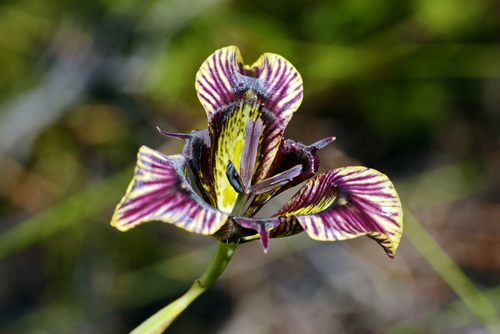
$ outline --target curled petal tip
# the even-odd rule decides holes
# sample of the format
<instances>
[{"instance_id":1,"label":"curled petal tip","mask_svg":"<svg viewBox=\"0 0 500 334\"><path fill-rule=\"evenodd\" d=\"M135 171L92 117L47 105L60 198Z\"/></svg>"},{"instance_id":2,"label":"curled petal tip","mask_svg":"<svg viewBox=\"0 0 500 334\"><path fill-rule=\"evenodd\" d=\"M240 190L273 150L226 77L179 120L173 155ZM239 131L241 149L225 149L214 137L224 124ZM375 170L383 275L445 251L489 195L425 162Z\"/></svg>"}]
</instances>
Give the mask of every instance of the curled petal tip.
<instances>
[{"instance_id":1,"label":"curled petal tip","mask_svg":"<svg viewBox=\"0 0 500 334\"><path fill-rule=\"evenodd\" d=\"M336 139L336 137L330 137L323 139L314 143L308 146L311 148L315 150L317 150L321 149L325 147Z\"/></svg>"},{"instance_id":2,"label":"curled petal tip","mask_svg":"<svg viewBox=\"0 0 500 334\"><path fill-rule=\"evenodd\" d=\"M192 137L192 135L190 134L184 134L172 133L161 130L157 125L156 128L161 134L171 138L174 138L179 139L183 141L186 141Z\"/></svg>"},{"instance_id":3,"label":"curled petal tip","mask_svg":"<svg viewBox=\"0 0 500 334\"><path fill-rule=\"evenodd\" d=\"M384 249L387 255L390 259L394 259L396 254L396 250L389 250L385 248Z\"/></svg>"}]
</instances>

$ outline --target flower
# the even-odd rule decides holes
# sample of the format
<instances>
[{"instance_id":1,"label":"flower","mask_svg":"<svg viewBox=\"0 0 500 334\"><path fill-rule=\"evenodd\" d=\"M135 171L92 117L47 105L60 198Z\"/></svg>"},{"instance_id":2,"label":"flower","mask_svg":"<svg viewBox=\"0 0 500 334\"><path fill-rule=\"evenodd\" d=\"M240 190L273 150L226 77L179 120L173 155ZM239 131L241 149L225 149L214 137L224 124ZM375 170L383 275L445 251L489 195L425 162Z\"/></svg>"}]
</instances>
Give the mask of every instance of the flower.
<instances>
[{"instance_id":1,"label":"flower","mask_svg":"<svg viewBox=\"0 0 500 334\"><path fill-rule=\"evenodd\" d=\"M124 231L148 221L160 221L172 224L191 232L214 236L222 242L239 243L260 239L266 252L269 238L284 237L304 231L312 238L319 240L343 240L365 235L375 239L392 259L401 237L403 227L401 203L392 183L384 174L366 167L346 167L327 171L316 176L320 160L315 152L334 141L333 136L310 145L283 138L285 128L301 102L303 93L302 80L297 70L284 57L266 52L252 66L244 65L238 47L230 46L216 51L203 63L196 76L196 91L208 117L208 128L185 134L169 133L159 130L164 135L185 141L182 154L168 156L145 146L140 148L134 177L112 217L112 226ZM255 214L274 196L305 181L303 187L277 212L270 218L255 218ZM191 168L199 194L194 189L187 176L187 168Z\"/></svg>"}]
</instances>

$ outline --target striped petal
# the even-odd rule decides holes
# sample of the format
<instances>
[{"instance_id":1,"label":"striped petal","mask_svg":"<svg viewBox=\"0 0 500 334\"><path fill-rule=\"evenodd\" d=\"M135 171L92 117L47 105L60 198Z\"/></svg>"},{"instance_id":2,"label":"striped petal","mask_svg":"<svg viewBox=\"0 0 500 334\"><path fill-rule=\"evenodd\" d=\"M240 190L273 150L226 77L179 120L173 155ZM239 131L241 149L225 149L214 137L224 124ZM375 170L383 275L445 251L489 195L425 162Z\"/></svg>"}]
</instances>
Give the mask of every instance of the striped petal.
<instances>
[{"instance_id":1,"label":"striped petal","mask_svg":"<svg viewBox=\"0 0 500 334\"><path fill-rule=\"evenodd\" d=\"M389 179L383 174L375 170L364 167L345 167L323 173L309 180L297 194L289 200L287 204L274 215L277 216L285 216L286 220L279 226L271 231L271 237L279 237L288 235L298 232L303 228L311 238L319 240L344 240L366 235L376 240L385 250L388 255L393 258L400 241L403 226L401 205L398 195Z\"/></svg>"},{"instance_id":2,"label":"striped petal","mask_svg":"<svg viewBox=\"0 0 500 334\"><path fill-rule=\"evenodd\" d=\"M224 118L243 103L254 104L252 100L260 99L266 109L272 113L285 128L294 111L300 106L302 98L302 80L297 70L285 59L279 55L265 52L252 66L244 65L239 49L235 46L229 46L216 51L202 64L196 76L196 88L199 99L206 111L210 126L219 129Z\"/></svg>"},{"instance_id":3,"label":"striped petal","mask_svg":"<svg viewBox=\"0 0 500 334\"><path fill-rule=\"evenodd\" d=\"M183 155L167 156L143 145L139 151L137 164L134 177L121 201L116 208L112 220L111 225L122 231L125 231L139 224L150 221L160 221L172 224L191 232L209 235L213 234L222 227L229 218L229 215L218 210L203 201L193 190L185 175L187 163Z\"/></svg>"},{"instance_id":4,"label":"striped petal","mask_svg":"<svg viewBox=\"0 0 500 334\"><path fill-rule=\"evenodd\" d=\"M200 100L207 113L213 153L216 206L224 212L231 212L238 195L227 179L226 174L227 165L230 160L237 170L252 170L251 183L255 184L269 177L269 170L280 146L283 132L302 99L302 81L299 73L289 62L279 55L267 53L263 55L251 66L244 65L238 47L230 46L216 51L202 65L196 76L196 89ZM243 152L250 152L256 156L256 160L251 157L245 157ZM255 165L247 166L250 161L255 161ZM247 149L256 145L257 149ZM249 140L256 141L248 144Z\"/></svg>"}]
</instances>

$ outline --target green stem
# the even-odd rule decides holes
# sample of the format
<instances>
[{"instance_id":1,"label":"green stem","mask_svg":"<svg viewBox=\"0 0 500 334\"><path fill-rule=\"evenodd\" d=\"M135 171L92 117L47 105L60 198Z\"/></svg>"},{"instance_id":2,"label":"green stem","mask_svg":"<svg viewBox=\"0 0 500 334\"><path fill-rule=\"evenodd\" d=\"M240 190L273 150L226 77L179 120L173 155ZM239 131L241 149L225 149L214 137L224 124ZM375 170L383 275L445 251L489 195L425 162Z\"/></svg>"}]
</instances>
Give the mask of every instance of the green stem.
<instances>
[{"instance_id":1,"label":"green stem","mask_svg":"<svg viewBox=\"0 0 500 334\"><path fill-rule=\"evenodd\" d=\"M158 334L163 333L178 316L199 296L219 277L224 270L234 254L237 244L219 242L217 244L217 248L210 264L200 278L196 280L187 292L182 296L153 315L132 331L130 334ZM244 208L249 195L239 194L234 205L231 215L242 215Z\"/></svg>"},{"instance_id":2,"label":"green stem","mask_svg":"<svg viewBox=\"0 0 500 334\"><path fill-rule=\"evenodd\" d=\"M215 281L224 270L232 257L238 244L230 244L218 242L216 251L210 264L200 278L195 281L189 290L182 296L153 315L136 328L129 334L161 334L185 309Z\"/></svg>"},{"instance_id":3,"label":"green stem","mask_svg":"<svg viewBox=\"0 0 500 334\"><path fill-rule=\"evenodd\" d=\"M231 214L233 216L243 215L246 202L249 196L241 193L239 193L237 197L236 201L233 207Z\"/></svg>"}]
</instances>

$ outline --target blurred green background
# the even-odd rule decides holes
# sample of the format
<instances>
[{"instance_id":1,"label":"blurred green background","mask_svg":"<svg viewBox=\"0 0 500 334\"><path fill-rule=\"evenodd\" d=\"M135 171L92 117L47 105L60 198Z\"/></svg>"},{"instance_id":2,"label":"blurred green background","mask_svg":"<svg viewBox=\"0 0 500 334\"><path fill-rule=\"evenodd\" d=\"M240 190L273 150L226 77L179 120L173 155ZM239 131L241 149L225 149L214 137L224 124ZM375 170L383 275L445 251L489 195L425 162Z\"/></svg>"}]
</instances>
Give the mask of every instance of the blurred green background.
<instances>
[{"instance_id":1,"label":"blurred green background","mask_svg":"<svg viewBox=\"0 0 500 334\"><path fill-rule=\"evenodd\" d=\"M214 238L192 234L163 223L148 223L123 234L108 225L112 212L130 182L138 148L144 144L168 154L180 153L182 143L157 134L155 125L167 131L189 132L194 128L206 128L206 117L194 90L194 75L203 61L215 50L226 45L238 45L248 65L264 52L275 52L290 60L304 77L304 101L287 129L286 136L308 144L333 134L338 140L320 152L323 170L349 165L365 165L383 171L394 181L406 208L405 235L395 260L388 259L381 248L368 238L332 243L310 241L306 234L271 241L269 254L264 254L259 243L241 245L223 277L191 306L166 333L293 333L499 333L500 272L500 3L489 0L340 0L336 1L122 0L9 0L0 2L0 333L125 333L184 292L203 271L215 247ZM287 198L278 198L268 211L274 211Z\"/></svg>"}]
</instances>

